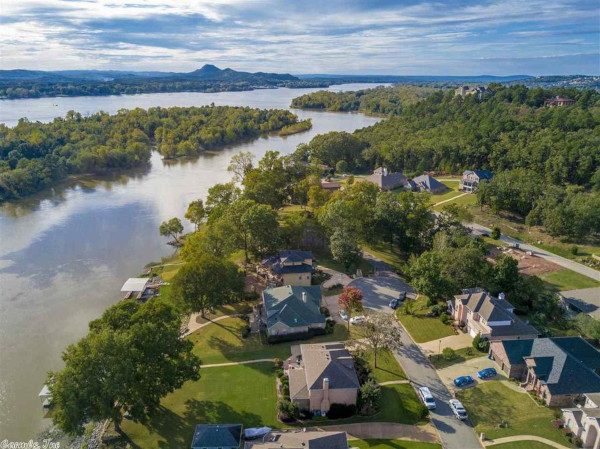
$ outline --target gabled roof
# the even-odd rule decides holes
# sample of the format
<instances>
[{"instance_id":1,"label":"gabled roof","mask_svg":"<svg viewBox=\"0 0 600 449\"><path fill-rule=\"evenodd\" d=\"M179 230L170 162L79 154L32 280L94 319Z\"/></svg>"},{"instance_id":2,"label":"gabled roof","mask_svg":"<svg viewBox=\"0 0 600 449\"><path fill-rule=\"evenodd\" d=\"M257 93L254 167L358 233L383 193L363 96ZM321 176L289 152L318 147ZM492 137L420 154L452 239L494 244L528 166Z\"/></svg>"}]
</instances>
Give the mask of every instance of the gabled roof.
<instances>
[{"instance_id":1,"label":"gabled roof","mask_svg":"<svg viewBox=\"0 0 600 449\"><path fill-rule=\"evenodd\" d=\"M594 371L600 369L600 353L588 343L580 337L558 337L556 338L543 338L524 340L506 340L501 342L511 364L521 364L526 363L531 366L536 374L547 386L550 392L554 394L595 393L600 392L600 377Z\"/></svg>"},{"instance_id":2,"label":"gabled roof","mask_svg":"<svg viewBox=\"0 0 600 449\"><path fill-rule=\"evenodd\" d=\"M314 255L313 255L312 251L292 250L280 250L279 253L279 258L283 261L284 259L292 261L302 261L306 259L314 259Z\"/></svg>"},{"instance_id":3,"label":"gabled roof","mask_svg":"<svg viewBox=\"0 0 600 449\"><path fill-rule=\"evenodd\" d=\"M593 287L595 288L579 289L577 290L561 291L560 294L564 299L568 303L583 313L587 313L594 318L600 319L600 287Z\"/></svg>"},{"instance_id":4,"label":"gabled roof","mask_svg":"<svg viewBox=\"0 0 600 449\"><path fill-rule=\"evenodd\" d=\"M455 301L460 302L473 313L478 313L482 318L486 320L491 329L491 337L497 337L515 335L538 335L539 333L537 329L522 320L511 311L515 308L506 300L493 297L487 292L481 289L478 288L474 289L463 290L463 294L455 296ZM490 325L489 322L501 322L511 321L509 325L496 326Z\"/></svg>"},{"instance_id":5,"label":"gabled roof","mask_svg":"<svg viewBox=\"0 0 600 449\"><path fill-rule=\"evenodd\" d=\"M354 366L354 360L353 358L343 343L325 343L323 344L306 344L300 346L306 379L306 384L309 390L319 390L323 388L323 379L329 379L329 389L344 389L359 388L360 386Z\"/></svg>"},{"instance_id":6,"label":"gabled roof","mask_svg":"<svg viewBox=\"0 0 600 449\"><path fill-rule=\"evenodd\" d=\"M312 324L325 323L325 316L320 313L320 307L321 293L320 286L315 286L305 287L288 285L264 290L263 295L267 316L267 327L271 327L278 322L280 322L290 327L300 327Z\"/></svg>"},{"instance_id":7,"label":"gabled roof","mask_svg":"<svg viewBox=\"0 0 600 449\"><path fill-rule=\"evenodd\" d=\"M411 182L418 188L422 190L431 191L439 190L448 188L444 184L440 182L431 176L426 174L413 178Z\"/></svg>"},{"instance_id":8,"label":"gabled roof","mask_svg":"<svg viewBox=\"0 0 600 449\"><path fill-rule=\"evenodd\" d=\"M241 440L242 424L198 424L196 427L191 447L193 449L211 447L239 447Z\"/></svg>"},{"instance_id":9,"label":"gabled roof","mask_svg":"<svg viewBox=\"0 0 600 449\"><path fill-rule=\"evenodd\" d=\"M408 182L407 177L400 172L394 173L390 173L386 170L380 167L375 170L373 174L365 178L366 180L371 182L377 185L382 189L393 189Z\"/></svg>"},{"instance_id":10,"label":"gabled roof","mask_svg":"<svg viewBox=\"0 0 600 449\"><path fill-rule=\"evenodd\" d=\"M275 274L306 273L312 272L312 265L303 262L307 259L314 259L314 255L311 251L291 250L281 250L277 256L272 256L262 261L261 264L272 269Z\"/></svg>"}]
</instances>

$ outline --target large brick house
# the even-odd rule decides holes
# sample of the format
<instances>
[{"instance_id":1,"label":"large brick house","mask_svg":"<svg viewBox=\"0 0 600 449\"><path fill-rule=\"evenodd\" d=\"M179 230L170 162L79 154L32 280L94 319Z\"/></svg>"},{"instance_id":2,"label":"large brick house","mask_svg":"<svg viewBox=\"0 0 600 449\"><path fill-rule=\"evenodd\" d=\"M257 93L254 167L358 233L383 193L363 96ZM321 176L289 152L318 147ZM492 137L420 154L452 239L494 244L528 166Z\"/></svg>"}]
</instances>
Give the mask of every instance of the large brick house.
<instances>
[{"instance_id":1,"label":"large brick house","mask_svg":"<svg viewBox=\"0 0 600 449\"><path fill-rule=\"evenodd\" d=\"M266 315L266 324L268 337L294 334L305 335L315 331L320 331L324 332L326 320L325 316L320 312L320 305L322 296L320 286L303 287L286 285L286 286L272 288L264 290L262 294L264 307Z\"/></svg>"},{"instance_id":2,"label":"large brick house","mask_svg":"<svg viewBox=\"0 0 600 449\"><path fill-rule=\"evenodd\" d=\"M292 354L285 365L289 377L290 397L291 401L298 403L301 409L317 414L324 414L328 412L332 404L356 405L360 386L354 366L354 359L346 348L344 343L325 343L321 344L304 344L292 347Z\"/></svg>"},{"instance_id":3,"label":"large brick house","mask_svg":"<svg viewBox=\"0 0 600 449\"><path fill-rule=\"evenodd\" d=\"M400 172L393 173L389 172L387 168L380 167L374 170L373 174L364 179L375 184L383 191L387 191L395 189L399 187L409 187L408 178Z\"/></svg>"},{"instance_id":4,"label":"large brick house","mask_svg":"<svg viewBox=\"0 0 600 449\"><path fill-rule=\"evenodd\" d=\"M493 341L490 346L490 355L508 376L522 381L522 385L525 389L535 392L537 396L545 401L548 406L572 406L575 401L581 401L584 394L600 393L600 353L586 341L579 337L557 337L555 338L542 338L523 340L513 340Z\"/></svg>"},{"instance_id":5,"label":"large brick house","mask_svg":"<svg viewBox=\"0 0 600 449\"><path fill-rule=\"evenodd\" d=\"M537 329L525 322L514 314L514 307L503 298L495 298L483 289L476 288L463 290L462 294L454 296L454 300L448 301L448 310L455 321L464 326L466 330L473 338L479 334L486 340L522 339L536 338L539 334Z\"/></svg>"}]
</instances>

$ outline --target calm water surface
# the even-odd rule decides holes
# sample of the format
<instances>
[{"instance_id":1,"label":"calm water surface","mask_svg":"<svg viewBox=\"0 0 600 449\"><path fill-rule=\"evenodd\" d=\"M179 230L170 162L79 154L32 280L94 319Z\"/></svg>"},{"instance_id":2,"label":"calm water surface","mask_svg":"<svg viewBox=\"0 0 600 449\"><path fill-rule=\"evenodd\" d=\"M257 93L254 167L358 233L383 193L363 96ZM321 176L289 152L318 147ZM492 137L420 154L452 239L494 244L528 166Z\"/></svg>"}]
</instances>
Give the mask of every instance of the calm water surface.
<instances>
[{"instance_id":1,"label":"calm water surface","mask_svg":"<svg viewBox=\"0 0 600 449\"><path fill-rule=\"evenodd\" d=\"M311 118L314 126L310 131L286 137L271 136L228 148L212 156L204 156L192 161L165 163L153 152L150 168L107 179L61 185L26 200L0 205L0 440L19 441L32 439L50 420L45 419L37 396L44 382L47 371L61 368L60 355L65 346L76 341L86 332L88 323L120 298L120 287L126 278L137 275L145 264L171 254L172 250L158 234L159 223L174 216L182 217L189 202L206 196L208 188L216 183L229 181L231 175L225 170L232 155L240 151L250 151L259 159L268 149L290 154L301 142L307 142L315 135L331 131L352 131L376 123L379 119L362 115L301 111L294 110L300 119ZM123 108L162 106L197 106L209 104L274 108L288 108L292 98L317 89L278 89L246 92L149 94L126 96L29 99L0 102L0 122L14 127L20 117L46 122L71 110L89 114L102 110L113 114ZM348 90L370 87L374 85L333 86L331 90Z\"/></svg>"}]
</instances>

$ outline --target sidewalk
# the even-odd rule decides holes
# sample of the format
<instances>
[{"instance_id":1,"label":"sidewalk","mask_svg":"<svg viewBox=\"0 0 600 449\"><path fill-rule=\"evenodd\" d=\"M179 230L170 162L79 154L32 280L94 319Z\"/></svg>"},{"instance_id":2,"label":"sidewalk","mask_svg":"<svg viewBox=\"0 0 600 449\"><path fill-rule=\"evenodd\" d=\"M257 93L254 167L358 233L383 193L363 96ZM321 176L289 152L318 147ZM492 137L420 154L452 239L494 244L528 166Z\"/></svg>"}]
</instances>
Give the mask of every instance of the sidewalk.
<instances>
[{"instance_id":1,"label":"sidewalk","mask_svg":"<svg viewBox=\"0 0 600 449\"><path fill-rule=\"evenodd\" d=\"M213 323L231 317L228 315L220 316L212 320L207 321L203 323L197 323L197 317L201 314L197 313L192 313L187 326L187 330L182 334L181 338L185 338L192 333L208 325Z\"/></svg>"},{"instance_id":2,"label":"sidewalk","mask_svg":"<svg viewBox=\"0 0 600 449\"><path fill-rule=\"evenodd\" d=\"M316 268L332 276L331 278L324 282L323 281L322 287L327 289L334 285L338 284L342 284L344 286L351 282L353 280L349 276L344 273L319 265Z\"/></svg>"},{"instance_id":3,"label":"sidewalk","mask_svg":"<svg viewBox=\"0 0 600 449\"><path fill-rule=\"evenodd\" d=\"M488 440L484 441L484 445L492 447L495 445L504 443L522 441L535 441L540 442L558 449L570 449L565 446L551 440L541 437L530 435L516 435L518 436L513 436L495 439L496 440Z\"/></svg>"}]
</instances>

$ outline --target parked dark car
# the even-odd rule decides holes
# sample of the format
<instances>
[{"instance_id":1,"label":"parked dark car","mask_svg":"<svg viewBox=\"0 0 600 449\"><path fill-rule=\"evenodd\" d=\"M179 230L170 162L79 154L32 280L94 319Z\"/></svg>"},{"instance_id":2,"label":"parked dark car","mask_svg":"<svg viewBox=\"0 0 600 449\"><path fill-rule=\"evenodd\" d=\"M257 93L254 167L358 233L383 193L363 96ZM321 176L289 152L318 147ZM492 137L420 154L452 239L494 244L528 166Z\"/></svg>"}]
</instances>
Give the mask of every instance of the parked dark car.
<instances>
[{"instance_id":1,"label":"parked dark car","mask_svg":"<svg viewBox=\"0 0 600 449\"><path fill-rule=\"evenodd\" d=\"M482 370L481 370L477 373L477 377L480 379L487 379L493 377L494 377L498 374L494 368L486 368Z\"/></svg>"},{"instance_id":2,"label":"parked dark car","mask_svg":"<svg viewBox=\"0 0 600 449\"><path fill-rule=\"evenodd\" d=\"M394 298L390 301L389 306L390 308L395 309L398 307L398 300Z\"/></svg>"},{"instance_id":3,"label":"parked dark car","mask_svg":"<svg viewBox=\"0 0 600 449\"><path fill-rule=\"evenodd\" d=\"M404 301L406 298L406 291L400 291L399 294L398 301Z\"/></svg>"},{"instance_id":4,"label":"parked dark car","mask_svg":"<svg viewBox=\"0 0 600 449\"><path fill-rule=\"evenodd\" d=\"M474 383L474 379L470 376L462 376L455 378L453 382L455 386L460 387L466 386L471 384Z\"/></svg>"}]
</instances>

